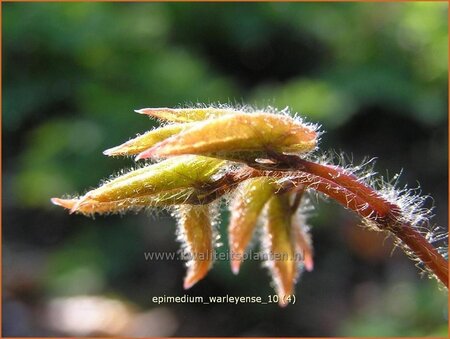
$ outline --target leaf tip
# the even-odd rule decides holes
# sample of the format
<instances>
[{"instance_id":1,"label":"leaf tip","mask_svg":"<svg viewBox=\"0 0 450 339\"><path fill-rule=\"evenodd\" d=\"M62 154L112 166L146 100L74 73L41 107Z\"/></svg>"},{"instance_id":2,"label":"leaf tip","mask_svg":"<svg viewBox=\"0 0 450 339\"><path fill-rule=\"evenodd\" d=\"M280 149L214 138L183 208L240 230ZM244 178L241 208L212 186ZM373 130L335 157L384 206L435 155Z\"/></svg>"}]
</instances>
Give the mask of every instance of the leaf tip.
<instances>
[{"instance_id":1,"label":"leaf tip","mask_svg":"<svg viewBox=\"0 0 450 339\"><path fill-rule=\"evenodd\" d=\"M150 151L148 150L145 151L140 153L136 156L134 160L137 161L146 159L151 157L152 156L152 152L148 152Z\"/></svg>"},{"instance_id":2,"label":"leaf tip","mask_svg":"<svg viewBox=\"0 0 450 339\"><path fill-rule=\"evenodd\" d=\"M55 205L60 206L67 208L69 208L68 205L69 202L73 200L65 199L55 198L51 198L51 203ZM71 204L70 206L72 206Z\"/></svg>"},{"instance_id":3,"label":"leaf tip","mask_svg":"<svg viewBox=\"0 0 450 339\"><path fill-rule=\"evenodd\" d=\"M202 265L204 266L196 267L194 265L194 268L189 270L184 280L183 287L186 290L191 288L192 287L206 275L208 271L207 266L209 265Z\"/></svg>"},{"instance_id":4,"label":"leaf tip","mask_svg":"<svg viewBox=\"0 0 450 339\"><path fill-rule=\"evenodd\" d=\"M146 114L146 110L147 112L148 108L141 108L143 109L138 109L134 110L135 113L142 114Z\"/></svg>"},{"instance_id":5,"label":"leaf tip","mask_svg":"<svg viewBox=\"0 0 450 339\"><path fill-rule=\"evenodd\" d=\"M159 157L159 156L163 157L167 155L172 155L169 153L170 154L165 154L165 153L161 147L167 142L165 141L161 141L163 142L160 142L156 145L140 153L135 157L135 161L146 159L154 157Z\"/></svg>"},{"instance_id":6,"label":"leaf tip","mask_svg":"<svg viewBox=\"0 0 450 339\"><path fill-rule=\"evenodd\" d=\"M55 198L51 198L51 201L54 205L63 207L64 208L69 209L69 213L72 214L78 210L80 203L80 201L76 199L65 199Z\"/></svg>"},{"instance_id":7,"label":"leaf tip","mask_svg":"<svg viewBox=\"0 0 450 339\"><path fill-rule=\"evenodd\" d=\"M285 301L284 298L283 299L280 295L278 305L283 308L287 307L289 303L290 302Z\"/></svg>"},{"instance_id":8,"label":"leaf tip","mask_svg":"<svg viewBox=\"0 0 450 339\"><path fill-rule=\"evenodd\" d=\"M306 256L305 254L304 263L304 264L306 271L310 272L313 271L314 267L314 264L312 256L308 255Z\"/></svg>"},{"instance_id":9,"label":"leaf tip","mask_svg":"<svg viewBox=\"0 0 450 339\"><path fill-rule=\"evenodd\" d=\"M184 281L183 285L183 289L186 290L190 289L190 288L196 283L192 281L187 279L187 277Z\"/></svg>"},{"instance_id":10,"label":"leaf tip","mask_svg":"<svg viewBox=\"0 0 450 339\"><path fill-rule=\"evenodd\" d=\"M158 113L170 111L174 111L172 109L165 107L162 107L158 108L144 108L135 110L133 111L139 114L146 115L158 118L161 118Z\"/></svg>"},{"instance_id":11,"label":"leaf tip","mask_svg":"<svg viewBox=\"0 0 450 339\"><path fill-rule=\"evenodd\" d=\"M231 268L232 272L234 275L238 275L240 270L240 266L241 264L240 260L232 260L231 263Z\"/></svg>"},{"instance_id":12,"label":"leaf tip","mask_svg":"<svg viewBox=\"0 0 450 339\"><path fill-rule=\"evenodd\" d=\"M102 153L107 156L112 156L117 155L117 152L120 147L121 146L118 146L114 147L104 150Z\"/></svg>"}]
</instances>

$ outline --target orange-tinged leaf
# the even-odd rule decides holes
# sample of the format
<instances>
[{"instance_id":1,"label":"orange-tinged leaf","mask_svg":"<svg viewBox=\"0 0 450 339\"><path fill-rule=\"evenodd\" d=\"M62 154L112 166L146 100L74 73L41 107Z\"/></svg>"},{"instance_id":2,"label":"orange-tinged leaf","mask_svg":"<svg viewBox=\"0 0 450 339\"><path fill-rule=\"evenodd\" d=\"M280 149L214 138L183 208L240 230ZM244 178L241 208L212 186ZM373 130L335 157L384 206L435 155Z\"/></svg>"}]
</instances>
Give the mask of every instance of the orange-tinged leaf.
<instances>
[{"instance_id":1,"label":"orange-tinged leaf","mask_svg":"<svg viewBox=\"0 0 450 339\"><path fill-rule=\"evenodd\" d=\"M297 275L297 264L295 258L295 248L291 238L291 214L288 195L279 195L271 198L268 203L266 227L267 235L266 246L269 253L268 266L275 284L276 290L279 297L279 304L283 306L287 305L287 297L292 295L294 291L294 286Z\"/></svg>"},{"instance_id":2,"label":"orange-tinged leaf","mask_svg":"<svg viewBox=\"0 0 450 339\"><path fill-rule=\"evenodd\" d=\"M84 205L79 207L76 212L86 215L92 215L96 213L101 214L111 213L116 210L116 202L111 202L103 203L93 200L88 200ZM79 203L79 199L68 199L52 198L51 201L54 205L60 206L65 208L71 210L76 207Z\"/></svg>"},{"instance_id":3,"label":"orange-tinged leaf","mask_svg":"<svg viewBox=\"0 0 450 339\"><path fill-rule=\"evenodd\" d=\"M191 189L180 189L158 194L118 200L105 202L101 202L93 199L86 199L80 204L80 199L68 199L52 198L51 200L53 204L57 205L78 213L85 215L122 213L130 210L135 211L147 207L165 207L173 205L183 204L191 195L196 193Z\"/></svg>"},{"instance_id":4,"label":"orange-tinged leaf","mask_svg":"<svg viewBox=\"0 0 450 339\"><path fill-rule=\"evenodd\" d=\"M130 155L134 155L146 150L151 147L160 142L178 133L193 125L191 124L172 124L161 127L156 128L124 143L118 146L106 150L102 153L109 156Z\"/></svg>"},{"instance_id":5,"label":"orange-tinged leaf","mask_svg":"<svg viewBox=\"0 0 450 339\"><path fill-rule=\"evenodd\" d=\"M90 191L81 198L78 205L73 208L80 208L86 201L95 200L102 202L107 202L158 194L177 189L190 188L202 189L203 186L208 184L212 181L211 177L217 172L224 162L213 158L198 156L184 156L173 158L135 170L110 181L96 189Z\"/></svg>"},{"instance_id":6,"label":"orange-tinged leaf","mask_svg":"<svg viewBox=\"0 0 450 339\"><path fill-rule=\"evenodd\" d=\"M198 121L214 118L228 114L232 114L237 111L231 109L225 108L219 108L210 107L206 108L186 108L182 109L162 108L146 108L134 111L141 114L148 115L159 119L174 122L182 122L182 123Z\"/></svg>"},{"instance_id":7,"label":"orange-tinged leaf","mask_svg":"<svg viewBox=\"0 0 450 339\"><path fill-rule=\"evenodd\" d=\"M235 113L197 123L193 126L157 144L148 150L137 155L139 159L151 157L164 157L185 154L216 155L228 160L227 153L265 152L271 151L303 153L313 150L317 142L317 134L314 128L283 114L255 113Z\"/></svg>"},{"instance_id":8,"label":"orange-tinged leaf","mask_svg":"<svg viewBox=\"0 0 450 339\"><path fill-rule=\"evenodd\" d=\"M276 190L276 186L274 180L268 177L260 177L247 180L239 186L231 204L230 208L229 243L231 255L231 265L233 273L237 274L243 258L246 249L252 237L259 217L264 206Z\"/></svg>"},{"instance_id":9,"label":"orange-tinged leaf","mask_svg":"<svg viewBox=\"0 0 450 339\"><path fill-rule=\"evenodd\" d=\"M311 243L311 239L305 228L303 217L298 213L292 218L292 226L293 236L295 240L297 251L301 253L303 258L304 266L307 271L312 271L314 266L313 257L313 251Z\"/></svg>"},{"instance_id":10,"label":"orange-tinged leaf","mask_svg":"<svg viewBox=\"0 0 450 339\"><path fill-rule=\"evenodd\" d=\"M184 288L188 289L200 280L206 275L212 264L214 255L213 250L213 237L210 205L200 205L196 206L188 205L184 205L179 207L177 216L179 221L179 235L184 244L186 253L190 258L188 265L188 270L184 282Z\"/></svg>"}]
</instances>

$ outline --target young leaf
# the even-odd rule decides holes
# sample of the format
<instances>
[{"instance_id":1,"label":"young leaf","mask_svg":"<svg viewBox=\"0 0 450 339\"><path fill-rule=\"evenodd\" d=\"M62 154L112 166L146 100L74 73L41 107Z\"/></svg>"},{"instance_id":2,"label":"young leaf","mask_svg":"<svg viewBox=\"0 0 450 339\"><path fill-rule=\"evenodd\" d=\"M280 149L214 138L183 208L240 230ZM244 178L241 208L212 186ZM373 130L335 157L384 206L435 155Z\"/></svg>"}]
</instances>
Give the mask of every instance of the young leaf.
<instances>
[{"instance_id":1,"label":"young leaf","mask_svg":"<svg viewBox=\"0 0 450 339\"><path fill-rule=\"evenodd\" d=\"M307 232L306 225L305 227L303 218L300 213L296 213L292 219L292 231L296 246L297 252L301 253L303 260L304 266L307 271L312 271L314 266L313 257L313 252L311 244L311 240L310 236Z\"/></svg>"},{"instance_id":2,"label":"young leaf","mask_svg":"<svg viewBox=\"0 0 450 339\"><path fill-rule=\"evenodd\" d=\"M280 306L286 306L288 297L294 293L293 288L297 274L297 265L295 259L295 248L291 238L291 213L289 203L288 195L279 195L271 198L268 203L266 227L267 237L265 240L269 256L268 261L268 266L271 272L279 299Z\"/></svg>"},{"instance_id":3,"label":"young leaf","mask_svg":"<svg viewBox=\"0 0 450 339\"><path fill-rule=\"evenodd\" d=\"M181 205L176 216L179 222L179 237L184 244L186 254L190 259L188 263L188 270L184 282L184 288L189 289L206 275L212 264L213 260L213 242L210 205L204 205L194 206L190 205Z\"/></svg>"},{"instance_id":4,"label":"young leaf","mask_svg":"<svg viewBox=\"0 0 450 339\"><path fill-rule=\"evenodd\" d=\"M134 155L146 150L151 147L160 142L192 126L192 124L172 124L161 127L156 128L146 133L128 141L118 146L106 150L102 153L109 156L130 155Z\"/></svg>"},{"instance_id":5,"label":"young leaf","mask_svg":"<svg viewBox=\"0 0 450 339\"><path fill-rule=\"evenodd\" d=\"M217 172L224 162L216 159L200 156L184 156L173 158L135 170L110 181L96 189L90 191L83 196L73 210L78 209L91 200L95 200L101 202L107 202L158 194L177 189L192 188L201 189L212 181L211 177Z\"/></svg>"},{"instance_id":6,"label":"young leaf","mask_svg":"<svg viewBox=\"0 0 450 339\"><path fill-rule=\"evenodd\" d=\"M270 151L304 153L314 149L317 142L317 134L315 129L286 115L281 114L255 113L251 114L243 113L236 113L196 123L193 127L187 129L157 144L148 150L140 153L136 159L142 159L152 157L163 157L186 154L196 154L203 155L220 154L224 159L228 159L227 152L231 152L234 158L236 153L262 152L266 153Z\"/></svg>"},{"instance_id":7,"label":"young leaf","mask_svg":"<svg viewBox=\"0 0 450 339\"><path fill-rule=\"evenodd\" d=\"M245 250L253 235L258 219L265 204L275 192L276 188L274 180L268 177L262 177L247 180L239 186L230 206L230 210L231 214L229 228L229 244L231 255L231 265L233 273L237 274L239 270Z\"/></svg>"},{"instance_id":8,"label":"young leaf","mask_svg":"<svg viewBox=\"0 0 450 339\"><path fill-rule=\"evenodd\" d=\"M181 204L185 203L188 198L195 194L195 190L191 188L179 189L158 194L143 196L135 198L130 198L105 202L101 202L93 199L87 199L80 203L80 199L68 199L52 198L51 200L53 204L61 206L74 212L80 213L88 216L96 214L107 214L122 213L128 211L137 211L146 207L164 207Z\"/></svg>"},{"instance_id":9,"label":"young leaf","mask_svg":"<svg viewBox=\"0 0 450 339\"><path fill-rule=\"evenodd\" d=\"M146 108L134 111L140 114L148 115L162 120L174 122L180 122L182 123L199 121L217 117L225 115L230 114L236 113L237 111L230 109L208 107L210 108L188 108L182 109L160 108Z\"/></svg>"}]
</instances>

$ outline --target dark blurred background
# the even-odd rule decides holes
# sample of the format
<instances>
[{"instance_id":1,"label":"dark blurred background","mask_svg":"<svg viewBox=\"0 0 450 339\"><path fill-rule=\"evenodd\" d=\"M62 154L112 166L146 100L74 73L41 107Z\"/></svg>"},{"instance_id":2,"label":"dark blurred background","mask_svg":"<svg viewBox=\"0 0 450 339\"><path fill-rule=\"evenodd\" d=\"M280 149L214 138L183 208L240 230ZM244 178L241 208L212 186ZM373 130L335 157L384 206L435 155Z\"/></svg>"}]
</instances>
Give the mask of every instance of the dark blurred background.
<instances>
[{"instance_id":1,"label":"dark blurred background","mask_svg":"<svg viewBox=\"0 0 450 339\"><path fill-rule=\"evenodd\" d=\"M152 127L153 121L133 113L133 109L203 102L247 103L259 106L290 107L312 121L323 125L322 149L344 150L357 164L367 156L378 158L375 170L390 177L403 170L399 185L419 186L434 198L436 223L447 229L447 59L447 3L230 3L226 4L136 3L8 3L3 5L3 148L3 336L123 335L141 336L447 336L447 293L433 280L421 276L414 263L380 234L362 230L353 215L332 203L319 202L311 220L315 249L315 271L303 275L297 285L297 303L281 310L277 305L240 305L154 304L152 296L273 295L269 276L259 262L245 262L240 276L232 276L228 262L217 262L207 277L186 293L181 287L185 269L181 261L144 261L144 251L177 251L174 221L165 213L89 218L70 214L50 204L50 198L83 192L121 168L133 165L130 159L110 159L100 152ZM222 229L229 218L224 211Z\"/></svg>"}]
</instances>

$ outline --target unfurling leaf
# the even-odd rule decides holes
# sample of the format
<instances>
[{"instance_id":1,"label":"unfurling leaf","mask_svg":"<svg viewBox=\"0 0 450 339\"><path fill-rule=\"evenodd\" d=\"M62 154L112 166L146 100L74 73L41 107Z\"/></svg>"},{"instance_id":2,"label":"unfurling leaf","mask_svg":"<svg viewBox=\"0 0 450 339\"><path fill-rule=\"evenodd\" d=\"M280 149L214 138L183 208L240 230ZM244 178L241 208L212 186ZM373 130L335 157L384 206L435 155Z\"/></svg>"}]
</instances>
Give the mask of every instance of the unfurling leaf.
<instances>
[{"instance_id":1,"label":"unfurling leaf","mask_svg":"<svg viewBox=\"0 0 450 339\"><path fill-rule=\"evenodd\" d=\"M156 144L178 133L193 125L191 124L173 124L154 129L146 133L128 141L118 146L106 150L102 153L109 156L128 155L134 155L146 150L150 148Z\"/></svg>"},{"instance_id":2,"label":"unfurling leaf","mask_svg":"<svg viewBox=\"0 0 450 339\"><path fill-rule=\"evenodd\" d=\"M97 214L108 214L123 213L129 211L137 211L143 208L150 207L165 207L175 205L183 204L190 198L195 195L196 191L190 187L185 189L179 189L158 194L143 196L135 198L130 198L106 202L102 202L92 199L87 199L80 203L80 199L67 199L53 198L51 199L52 203L70 210L87 216L91 216Z\"/></svg>"},{"instance_id":3,"label":"unfurling leaf","mask_svg":"<svg viewBox=\"0 0 450 339\"><path fill-rule=\"evenodd\" d=\"M259 217L264 206L276 190L275 181L268 177L261 177L246 180L239 186L230 206L230 210L231 214L229 228L229 243L231 255L231 265L233 273L237 274L241 265L244 253L252 237Z\"/></svg>"},{"instance_id":4,"label":"unfurling leaf","mask_svg":"<svg viewBox=\"0 0 450 339\"><path fill-rule=\"evenodd\" d=\"M224 108L218 108L211 107L207 108L188 108L182 109L160 108L146 108L134 111L140 114L143 114L151 116L161 120L184 123L204 120L212 118L216 118L228 114L232 114L236 112L235 110Z\"/></svg>"},{"instance_id":5,"label":"unfurling leaf","mask_svg":"<svg viewBox=\"0 0 450 339\"><path fill-rule=\"evenodd\" d=\"M296 246L297 252L301 253L303 260L304 266L307 271L312 271L314 266L313 257L313 253L310 236L307 232L306 226L304 223L303 217L298 213L292 217L292 231Z\"/></svg>"},{"instance_id":6,"label":"unfurling leaf","mask_svg":"<svg viewBox=\"0 0 450 339\"><path fill-rule=\"evenodd\" d=\"M148 150L137 155L139 159L154 157L163 157L186 154L212 155L226 159L230 159L230 152L232 161L236 158L236 153L245 153L260 152L266 154L271 151L295 153L305 153L314 149L317 142L317 134L314 128L283 114L253 113L234 113L196 123L191 127L157 144Z\"/></svg>"},{"instance_id":7,"label":"unfurling leaf","mask_svg":"<svg viewBox=\"0 0 450 339\"><path fill-rule=\"evenodd\" d=\"M188 269L184 282L184 288L188 289L200 280L206 275L212 264L214 256L213 249L213 235L210 205L201 205L197 206L187 205L183 205L178 208L176 215L179 222L179 237L184 245L185 254L189 256Z\"/></svg>"},{"instance_id":8,"label":"unfurling leaf","mask_svg":"<svg viewBox=\"0 0 450 339\"><path fill-rule=\"evenodd\" d=\"M73 212L93 200L100 202L108 202L153 195L168 192L178 189L194 188L200 190L204 189L207 190L207 186L212 182L212 177L219 169L223 165L223 161L212 158L197 156L183 156L173 158L135 170L114 179L96 189L87 192L71 210Z\"/></svg>"},{"instance_id":9,"label":"unfurling leaf","mask_svg":"<svg viewBox=\"0 0 450 339\"><path fill-rule=\"evenodd\" d=\"M297 264L295 258L295 247L292 240L291 233L291 222L292 216L289 204L289 197L286 195L279 195L271 198L268 203L266 227L267 237L265 240L268 253L268 266L275 284L276 291L279 296L279 302L281 306L285 306L288 302L287 298L293 294L293 288L297 274Z\"/></svg>"}]
</instances>

